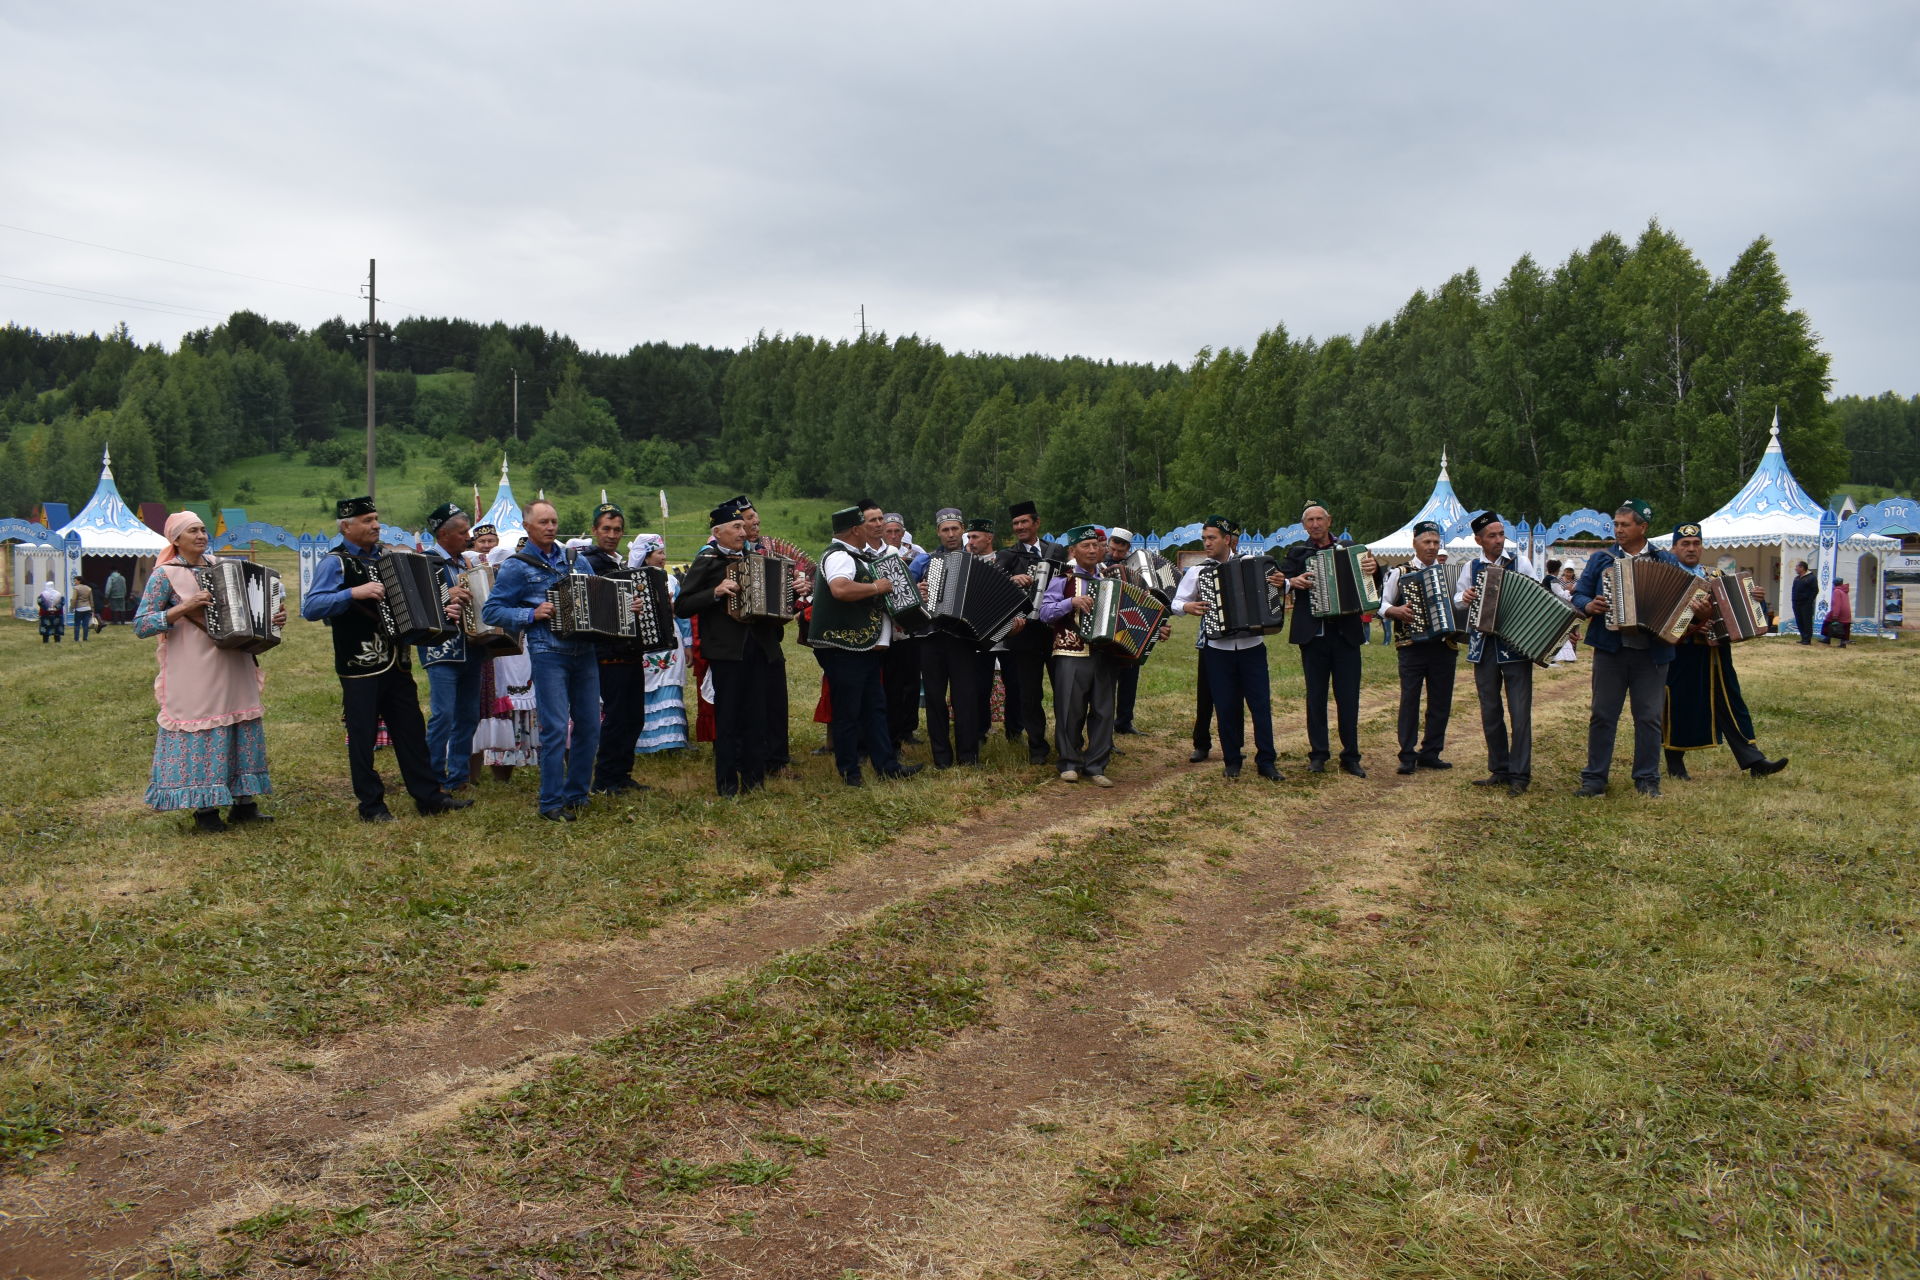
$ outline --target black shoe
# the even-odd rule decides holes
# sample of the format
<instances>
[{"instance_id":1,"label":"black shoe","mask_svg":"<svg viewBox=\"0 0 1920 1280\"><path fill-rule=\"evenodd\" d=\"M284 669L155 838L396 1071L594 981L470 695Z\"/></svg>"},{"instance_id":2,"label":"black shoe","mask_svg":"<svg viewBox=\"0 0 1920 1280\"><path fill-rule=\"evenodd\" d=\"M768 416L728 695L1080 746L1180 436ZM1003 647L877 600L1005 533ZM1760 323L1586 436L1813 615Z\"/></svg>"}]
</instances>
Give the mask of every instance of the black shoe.
<instances>
[{"instance_id":1,"label":"black shoe","mask_svg":"<svg viewBox=\"0 0 1920 1280\"><path fill-rule=\"evenodd\" d=\"M1210 748L1195 747L1189 757L1189 762L1196 763L1206 761L1210 755Z\"/></svg>"},{"instance_id":2,"label":"black shoe","mask_svg":"<svg viewBox=\"0 0 1920 1280\"><path fill-rule=\"evenodd\" d=\"M556 810L546 811L540 811L539 817L544 820L555 822L576 822L578 817L576 811L566 808Z\"/></svg>"},{"instance_id":3,"label":"black shoe","mask_svg":"<svg viewBox=\"0 0 1920 1280\"><path fill-rule=\"evenodd\" d=\"M1471 785L1479 787L1489 787L1507 785L1511 780L1505 776L1496 774L1491 774L1485 778L1474 780Z\"/></svg>"},{"instance_id":4,"label":"black shoe","mask_svg":"<svg viewBox=\"0 0 1920 1280\"><path fill-rule=\"evenodd\" d=\"M1790 759L1783 757L1774 761L1762 760L1747 768L1749 775L1755 778L1767 776L1777 773L1787 767Z\"/></svg>"},{"instance_id":5,"label":"black shoe","mask_svg":"<svg viewBox=\"0 0 1920 1280\"><path fill-rule=\"evenodd\" d=\"M1277 782L1284 781L1284 775L1272 764L1262 764L1257 766L1258 775L1264 779Z\"/></svg>"},{"instance_id":6,"label":"black shoe","mask_svg":"<svg viewBox=\"0 0 1920 1280\"><path fill-rule=\"evenodd\" d=\"M227 816L227 824L231 826L269 823L273 822L273 817L261 813L255 803L251 800L232 804Z\"/></svg>"},{"instance_id":7,"label":"black shoe","mask_svg":"<svg viewBox=\"0 0 1920 1280\"><path fill-rule=\"evenodd\" d=\"M1028 756L1030 765L1046 765L1049 760L1049 754L1045 751L1030 751Z\"/></svg>"},{"instance_id":8,"label":"black shoe","mask_svg":"<svg viewBox=\"0 0 1920 1280\"><path fill-rule=\"evenodd\" d=\"M1670 780L1683 781L1692 781L1691 777L1684 763L1667 769L1667 776Z\"/></svg>"},{"instance_id":9,"label":"black shoe","mask_svg":"<svg viewBox=\"0 0 1920 1280\"><path fill-rule=\"evenodd\" d=\"M1116 745L1111 748L1111 754L1117 756L1128 754L1124 750Z\"/></svg>"},{"instance_id":10,"label":"black shoe","mask_svg":"<svg viewBox=\"0 0 1920 1280\"><path fill-rule=\"evenodd\" d=\"M1122 727L1117 725L1114 731L1115 734L1136 735L1137 737L1139 731L1131 725Z\"/></svg>"},{"instance_id":11,"label":"black shoe","mask_svg":"<svg viewBox=\"0 0 1920 1280\"><path fill-rule=\"evenodd\" d=\"M1437 758L1429 759L1417 757L1415 763L1418 768L1434 770L1444 770L1453 768L1452 762Z\"/></svg>"},{"instance_id":12,"label":"black shoe","mask_svg":"<svg viewBox=\"0 0 1920 1280\"><path fill-rule=\"evenodd\" d=\"M862 775L858 773L850 773L842 775L843 784L850 787L860 787L864 785L864 781Z\"/></svg>"},{"instance_id":13,"label":"black shoe","mask_svg":"<svg viewBox=\"0 0 1920 1280\"><path fill-rule=\"evenodd\" d=\"M624 795L644 793L650 790L648 786L634 782L630 779L625 779L608 785L592 788L595 794L613 797Z\"/></svg>"},{"instance_id":14,"label":"black shoe","mask_svg":"<svg viewBox=\"0 0 1920 1280\"><path fill-rule=\"evenodd\" d=\"M1357 762L1341 761L1340 766L1342 771L1354 777L1364 779L1367 775L1363 767Z\"/></svg>"},{"instance_id":15,"label":"black shoe","mask_svg":"<svg viewBox=\"0 0 1920 1280\"><path fill-rule=\"evenodd\" d=\"M1527 780L1513 779L1508 784L1508 791L1511 796L1518 796L1524 794L1529 788L1530 784Z\"/></svg>"},{"instance_id":16,"label":"black shoe","mask_svg":"<svg viewBox=\"0 0 1920 1280\"><path fill-rule=\"evenodd\" d=\"M1605 795L1607 790L1606 785L1602 784L1583 784L1572 793L1575 797L1586 798L1600 797Z\"/></svg>"},{"instance_id":17,"label":"black shoe","mask_svg":"<svg viewBox=\"0 0 1920 1280\"><path fill-rule=\"evenodd\" d=\"M902 741L907 744L918 745L924 745L923 739L915 732L909 732Z\"/></svg>"},{"instance_id":18,"label":"black shoe","mask_svg":"<svg viewBox=\"0 0 1920 1280\"><path fill-rule=\"evenodd\" d=\"M1311 760L1308 765L1308 771L1317 774L1326 772L1326 762L1319 760Z\"/></svg>"},{"instance_id":19,"label":"black shoe","mask_svg":"<svg viewBox=\"0 0 1920 1280\"><path fill-rule=\"evenodd\" d=\"M207 808L194 811L193 820L195 830L205 833L217 833L227 830L227 823L223 821L217 808Z\"/></svg>"},{"instance_id":20,"label":"black shoe","mask_svg":"<svg viewBox=\"0 0 1920 1280\"><path fill-rule=\"evenodd\" d=\"M903 780L911 777L922 771L925 766L918 764L903 765L880 775L888 780Z\"/></svg>"},{"instance_id":21,"label":"black shoe","mask_svg":"<svg viewBox=\"0 0 1920 1280\"><path fill-rule=\"evenodd\" d=\"M962 757L957 760L958 767L980 767L981 761L976 757Z\"/></svg>"},{"instance_id":22,"label":"black shoe","mask_svg":"<svg viewBox=\"0 0 1920 1280\"><path fill-rule=\"evenodd\" d=\"M1396 770L1397 774L1405 776L1414 774L1417 766L1413 763L1401 763Z\"/></svg>"},{"instance_id":23,"label":"black shoe","mask_svg":"<svg viewBox=\"0 0 1920 1280\"><path fill-rule=\"evenodd\" d=\"M1636 790L1641 796L1649 798L1659 798L1662 794L1658 782L1652 783L1636 783Z\"/></svg>"},{"instance_id":24,"label":"black shoe","mask_svg":"<svg viewBox=\"0 0 1920 1280\"><path fill-rule=\"evenodd\" d=\"M370 812L364 812L360 815L362 822L375 823L383 823L395 821L394 815L385 806Z\"/></svg>"},{"instance_id":25,"label":"black shoe","mask_svg":"<svg viewBox=\"0 0 1920 1280\"><path fill-rule=\"evenodd\" d=\"M442 812L467 809L473 806L474 801L471 797L454 795L442 793L437 811Z\"/></svg>"},{"instance_id":26,"label":"black shoe","mask_svg":"<svg viewBox=\"0 0 1920 1280\"><path fill-rule=\"evenodd\" d=\"M1228 778L1236 778L1240 776L1242 771L1242 765L1236 762L1224 765L1224 776Z\"/></svg>"}]
</instances>

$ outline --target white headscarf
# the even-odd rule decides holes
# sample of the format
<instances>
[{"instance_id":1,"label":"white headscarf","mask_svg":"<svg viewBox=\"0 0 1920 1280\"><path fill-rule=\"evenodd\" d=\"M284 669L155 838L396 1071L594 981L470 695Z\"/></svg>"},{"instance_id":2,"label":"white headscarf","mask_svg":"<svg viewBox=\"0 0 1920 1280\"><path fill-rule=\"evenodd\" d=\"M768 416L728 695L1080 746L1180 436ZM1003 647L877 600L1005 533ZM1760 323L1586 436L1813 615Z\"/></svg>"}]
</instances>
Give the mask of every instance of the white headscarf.
<instances>
[{"instance_id":1,"label":"white headscarf","mask_svg":"<svg viewBox=\"0 0 1920 1280\"><path fill-rule=\"evenodd\" d=\"M62 595L52 578L48 578L39 594L40 601L50 606L61 601Z\"/></svg>"},{"instance_id":2,"label":"white headscarf","mask_svg":"<svg viewBox=\"0 0 1920 1280\"><path fill-rule=\"evenodd\" d=\"M664 550L665 544L663 536L652 533L638 533L630 545L627 557L627 567L632 568L641 567L648 556L657 550Z\"/></svg>"}]
</instances>

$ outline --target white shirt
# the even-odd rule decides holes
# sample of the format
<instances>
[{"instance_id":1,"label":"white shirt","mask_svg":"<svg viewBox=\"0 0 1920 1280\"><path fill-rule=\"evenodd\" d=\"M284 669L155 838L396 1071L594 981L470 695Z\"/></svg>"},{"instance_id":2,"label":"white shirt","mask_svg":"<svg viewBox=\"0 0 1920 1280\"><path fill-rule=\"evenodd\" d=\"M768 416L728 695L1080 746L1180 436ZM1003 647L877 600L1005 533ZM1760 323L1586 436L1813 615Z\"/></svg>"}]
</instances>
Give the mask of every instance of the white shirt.
<instances>
[{"instance_id":1,"label":"white shirt","mask_svg":"<svg viewBox=\"0 0 1920 1280\"><path fill-rule=\"evenodd\" d=\"M1397 604L1395 596L1401 576L1406 572L1430 568L1439 563L1437 558L1433 561L1421 561L1417 556L1404 566L1397 566L1388 571L1382 583L1380 595L1383 608Z\"/></svg>"},{"instance_id":2,"label":"white shirt","mask_svg":"<svg viewBox=\"0 0 1920 1280\"><path fill-rule=\"evenodd\" d=\"M1204 560L1188 568L1183 576L1173 599L1172 608L1175 613L1184 613L1186 605L1196 600L1201 571L1209 561ZM1241 650L1264 645L1265 636L1257 634L1214 636L1205 637L1205 646L1223 650ZM1251 553L1236 553L1228 559L1247 559L1254 558Z\"/></svg>"},{"instance_id":3,"label":"white shirt","mask_svg":"<svg viewBox=\"0 0 1920 1280\"><path fill-rule=\"evenodd\" d=\"M836 538L822 560L822 572L828 583L857 577L857 561L870 558L866 551L855 548ZM893 633L891 618L881 604L881 632L875 648L890 648Z\"/></svg>"},{"instance_id":4,"label":"white shirt","mask_svg":"<svg viewBox=\"0 0 1920 1280\"><path fill-rule=\"evenodd\" d=\"M1477 550L1475 557L1463 566L1455 596L1456 605L1465 604L1464 593L1473 583L1470 578L1478 580L1471 567L1476 563L1486 566L1495 564L1510 554L1513 558L1512 568L1538 581L1541 575L1531 563L1524 553L1508 548L1499 559L1488 559L1483 550Z\"/></svg>"}]
</instances>

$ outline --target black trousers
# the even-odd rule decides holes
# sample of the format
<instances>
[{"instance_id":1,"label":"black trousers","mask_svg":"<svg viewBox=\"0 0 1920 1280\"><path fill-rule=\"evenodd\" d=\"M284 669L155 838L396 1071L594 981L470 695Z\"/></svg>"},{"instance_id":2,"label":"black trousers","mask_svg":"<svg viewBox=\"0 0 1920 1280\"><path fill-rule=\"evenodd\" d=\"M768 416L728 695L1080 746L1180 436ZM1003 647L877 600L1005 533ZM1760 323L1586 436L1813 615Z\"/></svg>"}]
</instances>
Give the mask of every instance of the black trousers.
<instances>
[{"instance_id":1,"label":"black trousers","mask_svg":"<svg viewBox=\"0 0 1920 1280\"><path fill-rule=\"evenodd\" d=\"M917 729L920 717L920 689L922 673L921 649L931 638L904 638L896 633L883 658L883 685L888 711L888 729L896 748Z\"/></svg>"},{"instance_id":2,"label":"black trousers","mask_svg":"<svg viewBox=\"0 0 1920 1280\"><path fill-rule=\"evenodd\" d=\"M1796 604L1792 609L1799 634L1799 644L1811 644L1813 637L1815 606L1810 602L1804 608Z\"/></svg>"},{"instance_id":3,"label":"black trousers","mask_svg":"<svg viewBox=\"0 0 1920 1280\"><path fill-rule=\"evenodd\" d=\"M859 778L863 754L883 777L897 772L901 766L887 730L886 703L882 676L883 652L875 651L858 652L821 646L814 649L815 656L825 673L830 687L833 717L830 731L837 769L844 778Z\"/></svg>"},{"instance_id":4,"label":"black trousers","mask_svg":"<svg viewBox=\"0 0 1920 1280\"><path fill-rule=\"evenodd\" d=\"M982 747L992 730L991 698L999 659L1003 655L988 651L977 651L979 673L977 697L978 701L977 721Z\"/></svg>"},{"instance_id":5,"label":"black trousers","mask_svg":"<svg viewBox=\"0 0 1920 1280\"><path fill-rule=\"evenodd\" d=\"M1358 742L1358 707L1362 665L1360 648L1335 636L1324 635L1308 640L1299 646L1306 687L1305 701L1310 761L1323 763L1330 758L1327 709L1329 685L1336 705L1338 730L1342 746L1340 758L1344 763L1358 764L1361 758Z\"/></svg>"},{"instance_id":6,"label":"black trousers","mask_svg":"<svg viewBox=\"0 0 1920 1280\"><path fill-rule=\"evenodd\" d=\"M1044 762L1049 749L1047 738L1047 714L1044 696L1050 677L1048 662L1050 655L1048 650L1013 650L1002 654L1002 669L1007 679L1007 714L1008 736L1012 739L1019 731L1026 734L1030 756L1036 763ZM1018 727L1016 729L1014 711L1018 705ZM1040 625L1030 620L1029 626Z\"/></svg>"},{"instance_id":7,"label":"black trousers","mask_svg":"<svg viewBox=\"0 0 1920 1280\"><path fill-rule=\"evenodd\" d=\"M741 660L711 660L708 666L713 678L715 714L714 755L717 793L726 797L760 788L779 745L767 717L773 700L768 686L779 684L784 705L785 667L768 659L757 642L748 641Z\"/></svg>"},{"instance_id":8,"label":"black trousers","mask_svg":"<svg viewBox=\"0 0 1920 1280\"><path fill-rule=\"evenodd\" d=\"M1200 666L1218 722L1223 761L1229 765L1239 765L1243 758L1245 716L1251 714L1257 766L1272 765L1277 758L1272 731L1270 681L1265 643L1240 649L1224 649L1209 645L1200 651Z\"/></svg>"},{"instance_id":9,"label":"black trousers","mask_svg":"<svg viewBox=\"0 0 1920 1280\"><path fill-rule=\"evenodd\" d=\"M981 655L971 641L956 635L937 633L913 642L919 653L920 672L926 691L926 717L931 756L936 766L947 767L957 760L965 765L979 762L979 746L988 729L981 717L983 699ZM951 737L949 731L949 693L951 697Z\"/></svg>"},{"instance_id":10,"label":"black trousers","mask_svg":"<svg viewBox=\"0 0 1920 1280\"><path fill-rule=\"evenodd\" d=\"M775 773L791 765L789 714L789 693L784 662L774 663L762 655L762 660L770 669L759 682L762 704L760 730L764 735L764 768L766 773ZM757 646L751 641L747 647L753 650Z\"/></svg>"},{"instance_id":11,"label":"black trousers","mask_svg":"<svg viewBox=\"0 0 1920 1280\"><path fill-rule=\"evenodd\" d=\"M1209 752L1212 744L1211 731L1214 713L1214 705L1207 674L1207 666L1202 648L1196 667L1196 704L1192 740L1195 751Z\"/></svg>"},{"instance_id":12,"label":"black trousers","mask_svg":"<svg viewBox=\"0 0 1920 1280\"><path fill-rule=\"evenodd\" d=\"M351 780L360 815L365 818L385 809L385 785L374 764L375 744L379 723L384 720L405 788L421 812L432 812L440 805L441 787L429 760L425 724L411 670L397 664L379 676L341 678L343 709L346 724Z\"/></svg>"},{"instance_id":13,"label":"black trousers","mask_svg":"<svg viewBox=\"0 0 1920 1280\"><path fill-rule=\"evenodd\" d=\"M1140 663L1128 663L1120 668L1116 686L1115 732L1134 732L1133 722L1140 674Z\"/></svg>"},{"instance_id":14,"label":"black trousers","mask_svg":"<svg viewBox=\"0 0 1920 1280\"><path fill-rule=\"evenodd\" d=\"M1419 760L1438 761L1444 748L1456 680L1458 651L1441 641L1414 643L1397 649L1400 683L1398 726L1399 761L1403 765L1413 765ZM1423 727L1421 702L1424 693L1425 702Z\"/></svg>"},{"instance_id":15,"label":"black trousers","mask_svg":"<svg viewBox=\"0 0 1920 1280\"><path fill-rule=\"evenodd\" d=\"M643 727L645 707L645 668L637 662L601 662L597 665L603 715L592 786L595 791L630 782L637 740Z\"/></svg>"}]
</instances>

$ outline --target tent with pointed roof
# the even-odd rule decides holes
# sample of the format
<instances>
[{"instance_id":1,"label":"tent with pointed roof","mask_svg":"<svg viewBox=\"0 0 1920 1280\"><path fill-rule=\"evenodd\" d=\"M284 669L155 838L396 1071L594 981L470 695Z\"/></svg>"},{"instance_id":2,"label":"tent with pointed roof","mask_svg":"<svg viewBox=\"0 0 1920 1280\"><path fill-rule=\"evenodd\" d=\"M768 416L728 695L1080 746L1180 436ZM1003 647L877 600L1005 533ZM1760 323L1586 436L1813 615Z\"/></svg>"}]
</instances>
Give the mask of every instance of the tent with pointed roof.
<instances>
[{"instance_id":1,"label":"tent with pointed roof","mask_svg":"<svg viewBox=\"0 0 1920 1280\"><path fill-rule=\"evenodd\" d=\"M1899 548L1895 539L1865 534L1839 538L1829 566L1821 566L1823 523L1833 529L1838 520L1798 483L1785 461L1776 413L1767 448L1747 483L1723 506L1699 522L1709 564L1733 564L1752 573L1779 611L1781 634L1797 634L1790 608L1785 607L1796 563L1804 559L1819 573L1829 569L1854 585L1855 634L1879 634L1882 602L1881 574L1885 556ZM1658 546L1670 545L1669 534L1652 539Z\"/></svg>"},{"instance_id":2,"label":"tent with pointed roof","mask_svg":"<svg viewBox=\"0 0 1920 1280\"><path fill-rule=\"evenodd\" d=\"M103 450L103 465L96 491L83 509L69 522L53 532L60 537L72 532L79 537L82 556L155 556L168 545L163 537L149 528L130 510L118 491L111 469L110 455Z\"/></svg>"},{"instance_id":3,"label":"tent with pointed roof","mask_svg":"<svg viewBox=\"0 0 1920 1280\"><path fill-rule=\"evenodd\" d=\"M512 548L525 534L523 511L515 499L508 480L508 463L503 455L501 477L494 502L476 523L495 525L501 545Z\"/></svg>"},{"instance_id":4,"label":"tent with pointed roof","mask_svg":"<svg viewBox=\"0 0 1920 1280\"><path fill-rule=\"evenodd\" d=\"M108 575L116 568L125 572L133 599L142 588L155 556L167 545L163 537L149 528L125 505L113 477L109 452L103 451L102 471L94 495L75 517L50 530L44 540L29 530L10 530L7 537L21 542L14 569L17 616L23 616L22 589L32 580L54 580L70 601L74 578L89 580L98 593ZM83 563L88 557L97 561L89 573ZM125 564L99 563L125 557Z\"/></svg>"},{"instance_id":5,"label":"tent with pointed roof","mask_svg":"<svg viewBox=\"0 0 1920 1280\"><path fill-rule=\"evenodd\" d=\"M1441 527L1443 538L1451 530L1465 525L1472 515L1458 499L1450 480L1446 452L1443 448L1438 475L1432 491L1423 506L1399 529L1367 542L1368 549L1379 559L1390 560L1412 559L1413 551L1413 528L1420 523L1431 519ZM1449 551L1459 549L1462 540L1457 538L1448 544ZM1463 544L1470 549L1473 545L1471 538L1466 536Z\"/></svg>"}]
</instances>

